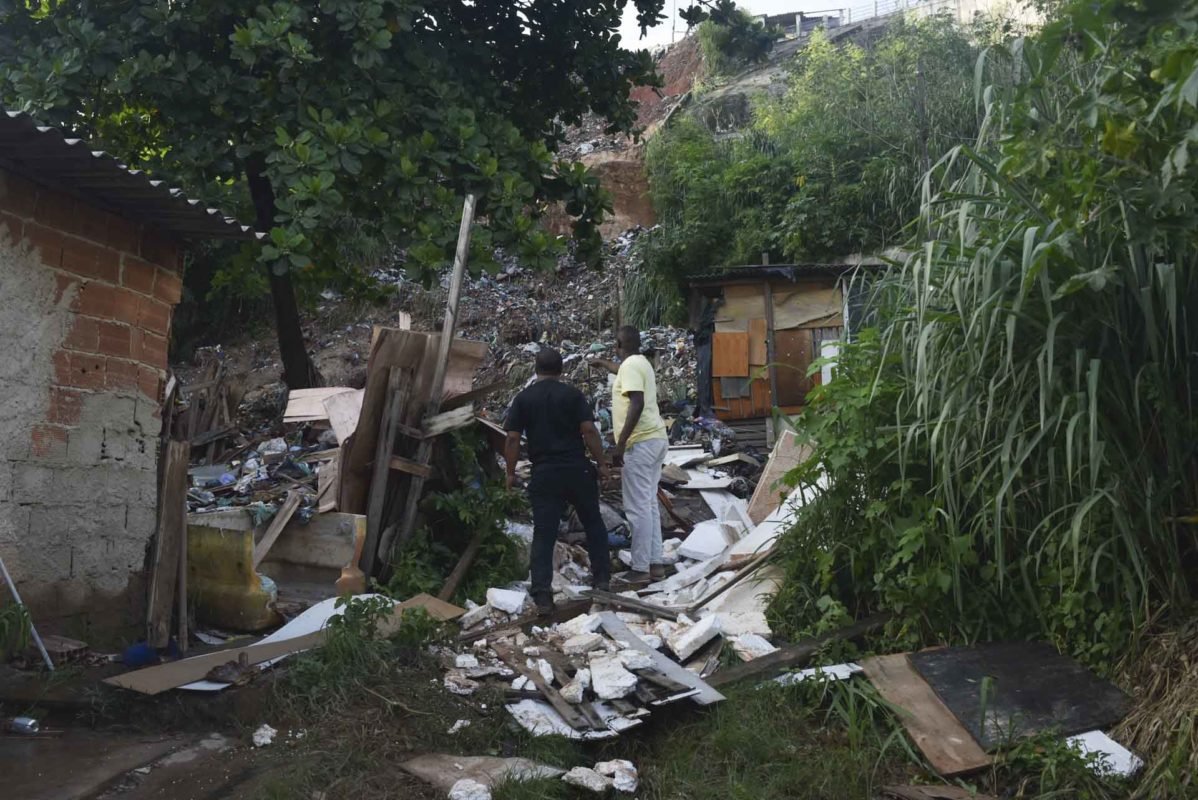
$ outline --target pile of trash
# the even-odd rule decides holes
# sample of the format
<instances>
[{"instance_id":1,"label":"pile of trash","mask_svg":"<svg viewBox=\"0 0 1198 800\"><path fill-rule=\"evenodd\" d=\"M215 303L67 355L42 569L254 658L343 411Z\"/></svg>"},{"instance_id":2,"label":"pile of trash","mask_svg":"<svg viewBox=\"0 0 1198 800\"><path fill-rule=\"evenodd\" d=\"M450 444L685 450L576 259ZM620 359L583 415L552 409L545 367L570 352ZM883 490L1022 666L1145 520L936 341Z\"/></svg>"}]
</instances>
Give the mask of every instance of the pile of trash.
<instances>
[{"instance_id":1,"label":"pile of trash","mask_svg":"<svg viewBox=\"0 0 1198 800\"><path fill-rule=\"evenodd\" d=\"M751 497L738 497L729 490L740 477L730 473L755 460L742 454L720 457L695 445L670 447L662 491L663 523L672 533L663 545L668 576L639 590L616 593L590 589L585 550L562 542L556 544L553 587L558 610L550 620L537 615L525 584L491 588L481 603L468 602L457 649L443 651L445 689L457 695L472 695L486 682L499 682L509 701L506 708L519 725L535 735L560 735L576 739L607 739L644 722L655 709L684 700L705 706L723 699L709 678L718 675L726 650L743 663L776 652L765 610L781 582L780 570L766 563L776 540L806 496L796 489L784 503L777 482L802 454L802 447L792 433L780 440L766 468L756 467L759 479ZM691 507L702 504L699 522L690 523L674 510L674 505ZM624 548L617 556L627 564L631 554Z\"/></svg>"}]
</instances>

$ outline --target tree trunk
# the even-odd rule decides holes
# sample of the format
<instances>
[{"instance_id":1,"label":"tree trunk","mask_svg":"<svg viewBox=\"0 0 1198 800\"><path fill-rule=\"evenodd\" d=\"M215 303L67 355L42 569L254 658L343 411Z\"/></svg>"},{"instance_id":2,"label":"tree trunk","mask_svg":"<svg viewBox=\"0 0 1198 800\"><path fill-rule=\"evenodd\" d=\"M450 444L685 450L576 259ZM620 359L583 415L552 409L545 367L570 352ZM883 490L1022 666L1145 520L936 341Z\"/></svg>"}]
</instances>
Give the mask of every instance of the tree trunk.
<instances>
[{"instance_id":1,"label":"tree trunk","mask_svg":"<svg viewBox=\"0 0 1198 800\"><path fill-rule=\"evenodd\" d=\"M321 378L307 353L302 331L294 287L289 270L280 275L268 266L267 270L276 318L276 328L280 354L284 369L284 379L289 389L311 388L321 385ZM264 173L265 165L261 156L255 155L247 159L246 168L248 183L255 211L257 230L268 233L273 227L276 212L272 185Z\"/></svg>"}]
</instances>

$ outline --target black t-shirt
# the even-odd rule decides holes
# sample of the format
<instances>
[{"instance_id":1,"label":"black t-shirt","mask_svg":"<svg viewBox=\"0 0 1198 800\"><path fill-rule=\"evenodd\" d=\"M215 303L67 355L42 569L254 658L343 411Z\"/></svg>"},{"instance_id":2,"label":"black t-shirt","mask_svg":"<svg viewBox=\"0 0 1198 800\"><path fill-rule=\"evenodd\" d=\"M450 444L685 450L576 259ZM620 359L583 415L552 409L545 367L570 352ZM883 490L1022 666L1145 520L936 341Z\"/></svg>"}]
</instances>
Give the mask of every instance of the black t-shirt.
<instances>
[{"instance_id":1,"label":"black t-shirt","mask_svg":"<svg viewBox=\"0 0 1198 800\"><path fill-rule=\"evenodd\" d=\"M512 401L505 420L505 430L518 432L527 435L529 454L534 466L575 463L586 458L584 444L580 431L581 424L594 419L592 411L584 395L577 388L553 379L544 379L536 382L519 393Z\"/></svg>"}]
</instances>

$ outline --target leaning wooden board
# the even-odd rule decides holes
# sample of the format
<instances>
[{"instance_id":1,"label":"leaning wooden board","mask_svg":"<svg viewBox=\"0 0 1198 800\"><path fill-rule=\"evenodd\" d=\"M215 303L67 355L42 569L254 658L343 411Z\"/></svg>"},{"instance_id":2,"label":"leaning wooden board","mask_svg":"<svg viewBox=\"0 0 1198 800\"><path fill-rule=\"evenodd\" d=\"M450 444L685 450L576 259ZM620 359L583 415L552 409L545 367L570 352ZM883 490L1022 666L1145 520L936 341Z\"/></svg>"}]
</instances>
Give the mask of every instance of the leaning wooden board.
<instances>
[{"instance_id":1,"label":"leaning wooden board","mask_svg":"<svg viewBox=\"0 0 1198 800\"><path fill-rule=\"evenodd\" d=\"M884 699L897 708L901 720L908 733L936 771L945 777L969 773L989 766L993 761L911 665L907 655L901 653L874 657L860 661L864 673Z\"/></svg>"}]
</instances>

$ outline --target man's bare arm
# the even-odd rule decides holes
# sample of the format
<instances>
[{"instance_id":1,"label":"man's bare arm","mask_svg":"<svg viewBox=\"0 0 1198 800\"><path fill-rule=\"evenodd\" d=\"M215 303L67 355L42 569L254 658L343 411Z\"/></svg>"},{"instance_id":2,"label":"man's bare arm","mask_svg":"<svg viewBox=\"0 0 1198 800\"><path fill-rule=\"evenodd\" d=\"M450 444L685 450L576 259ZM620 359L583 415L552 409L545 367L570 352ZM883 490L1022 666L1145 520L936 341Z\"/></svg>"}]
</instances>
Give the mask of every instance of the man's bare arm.
<instances>
[{"instance_id":1,"label":"man's bare arm","mask_svg":"<svg viewBox=\"0 0 1198 800\"><path fill-rule=\"evenodd\" d=\"M622 456L627 443L639 420L645 407L644 392L631 392L626 392L629 402L629 407L624 426L617 439L617 454Z\"/></svg>"},{"instance_id":2,"label":"man's bare arm","mask_svg":"<svg viewBox=\"0 0 1198 800\"><path fill-rule=\"evenodd\" d=\"M619 365L612 361L607 359L594 359L589 362L590 367L595 368L602 369L612 374L618 373Z\"/></svg>"},{"instance_id":3,"label":"man's bare arm","mask_svg":"<svg viewBox=\"0 0 1198 800\"><path fill-rule=\"evenodd\" d=\"M504 447L504 457L506 464L506 482L509 489L513 487L515 480L515 472L520 453L521 435L519 431L508 431L505 438Z\"/></svg>"}]
</instances>

